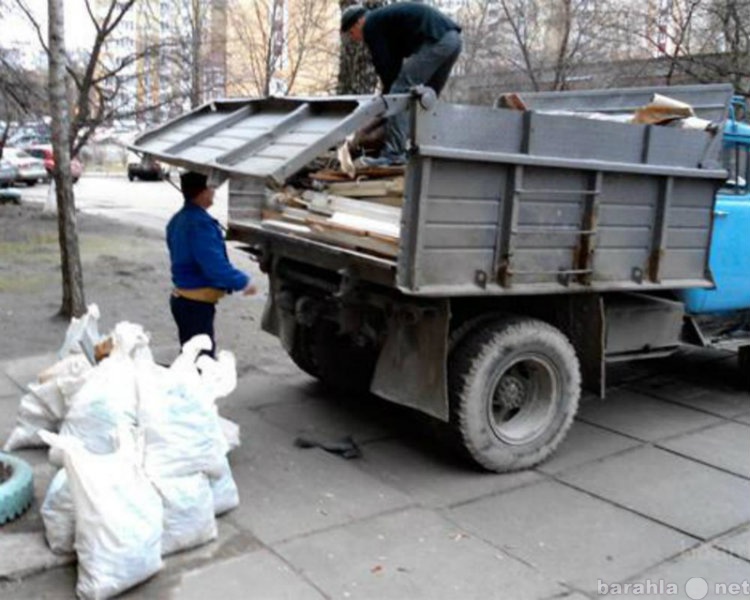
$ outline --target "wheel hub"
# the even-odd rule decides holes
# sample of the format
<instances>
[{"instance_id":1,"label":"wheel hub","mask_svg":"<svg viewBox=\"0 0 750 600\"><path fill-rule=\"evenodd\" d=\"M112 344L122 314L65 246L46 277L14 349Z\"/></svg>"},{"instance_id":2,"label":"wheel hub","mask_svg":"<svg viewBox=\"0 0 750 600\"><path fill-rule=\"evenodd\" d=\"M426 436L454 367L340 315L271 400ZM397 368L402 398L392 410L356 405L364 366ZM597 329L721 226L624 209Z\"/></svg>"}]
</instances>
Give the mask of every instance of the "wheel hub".
<instances>
[{"instance_id":1,"label":"wheel hub","mask_svg":"<svg viewBox=\"0 0 750 600\"><path fill-rule=\"evenodd\" d=\"M520 378L512 375L508 375L501 380L498 386L495 398L501 405L508 409L519 409L524 403L528 393L528 385Z\"/></svg>"}]
</instances>

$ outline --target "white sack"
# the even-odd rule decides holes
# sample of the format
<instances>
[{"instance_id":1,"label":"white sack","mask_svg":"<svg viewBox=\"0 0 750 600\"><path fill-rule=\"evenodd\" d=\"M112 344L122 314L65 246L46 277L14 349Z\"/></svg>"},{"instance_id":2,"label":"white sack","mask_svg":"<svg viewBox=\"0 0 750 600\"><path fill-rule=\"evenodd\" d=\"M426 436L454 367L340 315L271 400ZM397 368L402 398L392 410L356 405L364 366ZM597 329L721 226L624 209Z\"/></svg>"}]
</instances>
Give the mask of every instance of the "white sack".
<instances>
[{"instance_id":1,"label":"white sack","mask_svg":"<svg viewBox=\"0 0 750 600\"><path fill-rule=\"evenodd\" d=\"M98 329L98 322L100 314L97 304L90 304L87 308L87 312L80 318L72 318L67 330L64 341L58 352L58 357L63 358L71 354L81 354L82 350L80 345L81 341L88 341L93 344L97 343L101 338Z\"/></svg>"},{"instance_id":2,"label":"white sack","mask_svg":"<svg viewBox=\"0 0 750 600\"><path fill-rule=\"evenodd\" d=\"M43 383L63 377L79 377L92 368L91 364L85 356L81 354L75 354L67 356L38 374L38 379L39 383Z\"/></svg>"},{"instance_id":3,"label":"white sack","mask_svg":"<svg viewBox=\"0 0 750 600\"><path fill-rule=\"evenodd\" d=\"M164 510L162 549L163 556L204 544L216 538L218 534L214 515L212 490L207 477L200 473L191 476L163 478L152 481L162 498Z\"/></svg>"},{"instance_id":4,"label":"white sack","mask_svg":"<svg viewBox=\"0 0 750 600\"><path fill-rule=\"evenodd\" d=\"M229 452L237 448L241 445L240 426L236 423L219 415L219 424L224 438L228 447Z\"/></svg>"},{"instance_id":5,"label":"white sack","mask_svg":"<svg viewBox=\"0 0 750 600\"><path fill-rule=\"evenodd\" d=\"M113 438L119 425L136 425L138 396L136 386L136 366L132 356L147 347L149 339L141 326L122 321L115 328L112 334L113 346L111 354L77 381L61 379L61 387L65 393L68 407L60 432L81 440L90 452L105 454L114 451Z\"/></svg>"},{"instance_id":6,"label":"white sack","mask_svg":"<svg viewBox=\"0 0 750 600\"><path fill-rule=\"evenodd\" d=\"M63 416L65 412L65 402L57 381L51 380L41 384L28 384L29 393L22 397L19 406L16 426L12 431L3 448L7 452L23 448L41 447L45 445L37 433L41 430L46 430L52 432L58 431Z\"/></svg>"},{"instance_id":7,"label":"white sack","mask_svg":"<svg viewBox=\"0 0 750 600\"><path fill-rule=\"evenodd\" d=\"M238 489L235 481L233 477L230 465L225 456L219 477L210 478L210 482L213 501L214 514L218 516L231 510L239 506L240 501Z\"/></svg>"},{"instance_id":8,"label":"white sack","mask_svg":"<svg viewBox=\"0 0 750 600\"><path fill-rule=\"evenodd\" d=\"M72 494L65 470L61 469L57 473L49 485L44 501L40 510L45 529L45 536L48 544L53 552L62 554L74 552L75 530L75 514Z\"/></svg>"},{"instance_id":9,"label":"white sack","mask_svg":"<svg viewBox=\"0 0 750 600\"><path fill-rule=\"evenodd\" d=\"M140 467L139 452L136 448L132 431L121 429L118 436L119 448L115 453L99 455L88 452L78 440L44 433L43 438L49 445L60 447L64 453L65 468L70 482L75 510L76 532L75 546L78 556L78 581L76 592L80 598L89 599L109 598L147 579L161 569L161 540L163 529L163 510L160 496L148 480Z\"/></svg>"}]
</instances>

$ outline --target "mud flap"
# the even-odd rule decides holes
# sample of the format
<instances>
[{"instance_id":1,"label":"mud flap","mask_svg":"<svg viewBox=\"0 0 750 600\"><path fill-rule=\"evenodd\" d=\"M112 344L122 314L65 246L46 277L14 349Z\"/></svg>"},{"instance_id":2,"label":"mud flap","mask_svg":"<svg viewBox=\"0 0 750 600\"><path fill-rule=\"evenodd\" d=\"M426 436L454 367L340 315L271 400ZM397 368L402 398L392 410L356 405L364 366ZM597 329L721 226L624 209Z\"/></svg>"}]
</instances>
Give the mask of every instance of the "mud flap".
<instances>
[{"instance_id":1,"label":"mud flap","mask_svg":"<svg viewBox=\"0 0 750 600\"><path fill-rule=\"evenodd\" d=\"M401 405L410 407L445 421L449 420L449 403L447 389L447 353L450 312L449 300L436 300L427 306L409 307L403 311L396 311L388 319L387 337L379 356L370 390L375 394Z\"/></svg>"}]
</instances>

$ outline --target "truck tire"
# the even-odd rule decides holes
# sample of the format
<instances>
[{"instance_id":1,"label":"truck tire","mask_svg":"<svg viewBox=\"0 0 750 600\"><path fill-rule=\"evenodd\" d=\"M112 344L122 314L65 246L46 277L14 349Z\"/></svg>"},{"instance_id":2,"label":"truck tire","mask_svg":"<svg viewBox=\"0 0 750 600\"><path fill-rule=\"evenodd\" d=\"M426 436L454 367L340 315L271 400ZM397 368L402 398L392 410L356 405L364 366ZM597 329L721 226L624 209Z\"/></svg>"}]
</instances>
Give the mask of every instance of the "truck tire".
<instances>
[{"instance_id":1,"label":"truck tire","mask_svg":"<svg viewBox=\"0 0 750 600\"><path fill-rule=\"evenodd\" d=\"M312 347L313 353L312 358L317 371L317 377L326 385L339 391L358 394L368 393L377 361L377 353L374 347L366 345L362 346L355 344L349 335L340 335L334 323L322 319L313 329L314 341Z\"/></svg>"},{"instance_id":2,"label":"truck tire","mask_svg":"<svg viewBox=\"0 0 750 600\"><path fill-rule=\"evenodd\" d=\"M30 506L33 500L34 494L32 469L25 461L4 453L0 452L0 470L5 472L10 471L10 477L3 482L0 476L0 526L22 515Z\"/></svg>"},{"instance_id":3,"label":"truck tire","mask_svg":"<svg viewBox=\"0 0 750 600\"><path fill-rule=\"evenodd\" d=\"M458 344L449 358L448 373L453 427L470 457L480 466L490 471L505 472L528 468L540 463L552 453L567 433L577 410L581 389L579 362L574 349L565 336L557 328L536 319L510 317L489 323L468 333Z\"/></svg>"},{"instance_id":4,"label":"truck tire","mask_svg":"<svg viewBox=\"0 0 750 600\"><path fill-rule=\"evenodd\" d=\"M318 378L319 374L318 368L315 362L314 351L314 338L312 328L302 325L298 325L295 330L293 345L289 355L293 362L302 370L313 377Z\"/></svg>"}]
</instances>

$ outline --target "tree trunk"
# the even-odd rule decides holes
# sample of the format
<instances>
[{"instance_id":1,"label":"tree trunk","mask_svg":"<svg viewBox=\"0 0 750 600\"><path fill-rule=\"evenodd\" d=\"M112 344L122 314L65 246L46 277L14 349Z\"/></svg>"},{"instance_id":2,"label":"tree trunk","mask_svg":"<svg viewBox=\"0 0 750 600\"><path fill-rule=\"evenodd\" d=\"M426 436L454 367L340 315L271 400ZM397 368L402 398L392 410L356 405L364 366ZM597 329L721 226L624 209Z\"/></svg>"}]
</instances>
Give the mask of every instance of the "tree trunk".
<instances>
[{"instance_id":1,"label":"tree trunk","mask_svg":"<svg viewBox=\"0 0 750 600\"><path fill-rule=\"evenodd\" d=\"M85 314L85 303L82 270L79 250L72 179L70 164L70 145L69 134L70 126L69 109L65 76L66 60L64 42L64 21L63 0L48 0L49 82L50 105L52 121L52 138L55 166L53 175L56 183L59 241L61 252L62 286L63 290L60 314L68 318Z\"/></svg>"}]
</instances>

